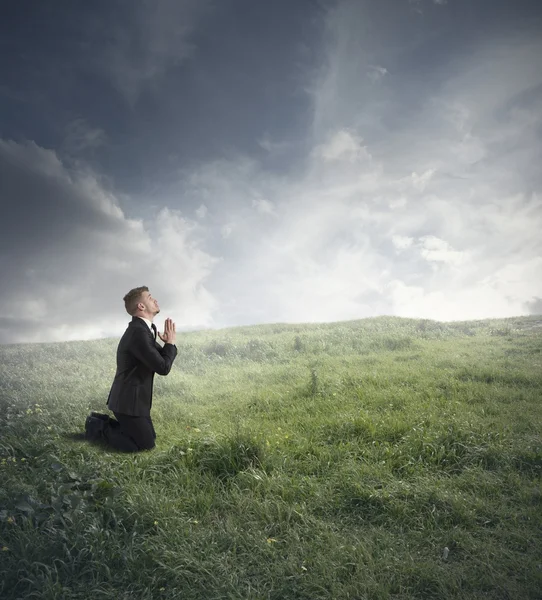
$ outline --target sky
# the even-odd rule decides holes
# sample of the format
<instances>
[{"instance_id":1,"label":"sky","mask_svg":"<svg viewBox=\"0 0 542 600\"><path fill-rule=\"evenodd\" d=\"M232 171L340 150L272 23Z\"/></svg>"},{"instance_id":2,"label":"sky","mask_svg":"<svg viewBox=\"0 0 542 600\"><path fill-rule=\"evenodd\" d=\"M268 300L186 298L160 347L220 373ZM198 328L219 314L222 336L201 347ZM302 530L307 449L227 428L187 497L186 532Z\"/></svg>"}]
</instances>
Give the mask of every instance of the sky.
<instances>
[{"instance_id":1,"label":"sky","mask_svg":"<svg viewBox=\"0 0 542 600\"><path fill-rule=\"evenodd\" d=\"M537 0L99 0L30 0L3 4L0 22L0 199L2 210L0 245L0 340L2 344L92 339L120 336L130 320L121 298L132 288L146 285L162 307L155 321L161 331L165 317L173 318L179 331L264 323L330 322L388 315L446 321L542 314L542 4Z\"/></svg>"}]
</instances>

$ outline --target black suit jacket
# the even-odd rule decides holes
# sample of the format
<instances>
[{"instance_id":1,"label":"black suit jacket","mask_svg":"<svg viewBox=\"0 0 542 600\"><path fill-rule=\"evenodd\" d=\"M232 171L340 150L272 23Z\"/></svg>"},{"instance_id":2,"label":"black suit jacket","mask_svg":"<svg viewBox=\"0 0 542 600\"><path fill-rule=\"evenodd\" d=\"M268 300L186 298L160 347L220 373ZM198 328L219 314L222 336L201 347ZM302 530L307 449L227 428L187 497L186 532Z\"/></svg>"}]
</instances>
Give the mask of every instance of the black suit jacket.
<instances>
[{"instance_id":1,"label":"black suit jacket","mask_svg":"<svg viewBox=\"0 0 542 600\"><path fill-rule=\"evenodd\" d=\"M133 317L119 343L117 351L117 369L107 402L108 408L115 412L135 416L149 416L152 403L153 384L154 374L165 375L169 373L178 350L175 345L167 343L162 347L157 343L147 324L140 317Z\"/></svg>"}]
</instances>

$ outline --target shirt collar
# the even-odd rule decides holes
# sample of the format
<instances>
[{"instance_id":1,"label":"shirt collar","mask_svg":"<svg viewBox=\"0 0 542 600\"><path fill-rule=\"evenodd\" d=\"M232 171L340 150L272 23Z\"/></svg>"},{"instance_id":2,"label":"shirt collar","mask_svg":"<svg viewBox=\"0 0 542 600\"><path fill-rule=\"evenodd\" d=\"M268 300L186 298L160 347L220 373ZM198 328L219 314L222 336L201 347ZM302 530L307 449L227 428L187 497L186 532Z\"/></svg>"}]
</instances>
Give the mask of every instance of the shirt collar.
<instances>
[{"instance_id":1,"label":"shirt collar","mask_svg":"<svg viewBox=\"0 0 542 600\"><path fill-rule=\"evenodd\" d=\"M152 322L146 318L142 317L137 317L143 320L147 325L149 328L152 333L153 331L152 326ZM154 333L153 334L154 336Z\"/></svg>"}]
</instances>

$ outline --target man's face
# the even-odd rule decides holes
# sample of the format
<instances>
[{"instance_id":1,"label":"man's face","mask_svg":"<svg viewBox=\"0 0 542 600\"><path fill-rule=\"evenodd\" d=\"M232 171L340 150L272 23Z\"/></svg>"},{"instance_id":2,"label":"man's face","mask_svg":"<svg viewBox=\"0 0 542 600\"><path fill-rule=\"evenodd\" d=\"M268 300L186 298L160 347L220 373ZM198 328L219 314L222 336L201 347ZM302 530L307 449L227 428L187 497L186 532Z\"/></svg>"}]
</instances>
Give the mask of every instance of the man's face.
<instances>
[{"instance_id":1,"label":"man's face","mask_svg":"<svg viewBox=\"0 0 542 600\"><path fill-rule=\"evenodd\" d=\"M158 301L153 298L150 292L144 291L141 297L140 303L144 304L146 311L154 315L158 314L160 311Z\"/></svg>"}]
</instances>

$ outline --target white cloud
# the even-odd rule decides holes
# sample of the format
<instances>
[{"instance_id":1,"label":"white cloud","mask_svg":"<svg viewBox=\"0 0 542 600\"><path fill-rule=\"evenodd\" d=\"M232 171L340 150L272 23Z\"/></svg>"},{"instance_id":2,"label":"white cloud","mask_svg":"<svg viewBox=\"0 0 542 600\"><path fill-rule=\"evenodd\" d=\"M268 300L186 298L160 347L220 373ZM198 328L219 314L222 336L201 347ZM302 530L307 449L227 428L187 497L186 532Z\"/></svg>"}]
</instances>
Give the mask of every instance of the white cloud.
<instances>
[{"instance_id":1,"label":"white cloud","mask_svg":"<svg viewBox=\"0 0 542 600\"><path fill-rule=\"evenodd\" d=\"M314 100L313 149L304 165L287 178L264 172L255 161L233 159L205 166L191 178L216 190L217 227L236 216L236 234L220 267L221 282L212 284L218 298L227 299L218 319L224 322L335 320L385 314L448 320L523 315L542 294L542 239L542 197L535 157L540 153L541 143L532 131L541 122L534 105L520 109L515 104L542 83L540 72L534 73L532 64L540 64L531 41L501 44L510 51L499 79L508 82L508 71L526 71L512 76L515 88L496 83L491 42L453 64L452 74L430 93L422 87L409 108L408 119L392 119L401 126L387 127L389 96L364 104L359 100L372 92L352 75L363 68L365 57L354 58L360 23L347 10L335 18L330 54L311 92ZM262 223L242 208L255 197L264 197L275 206L277 218ZM364 129L379 125L371 145ZM400 95L401 89L392 89L387 93Z\"/></svg>"},{"instance_id":2,"label":"white cloud","mask_svg":"<svg viewBox=\"0 0 542 600\"><path fill-rule=\"evenodd\" d=\"M261 198L252 200L252 205L259 213L264 214L268 214L270 215L275 213L275 209L273 203L263 198Z\"/></svg>"},{"instance_id":3,"label":"white cloud","mask_svg":"<svg viewBox=\"0 0 542 600\"><path fill-rule=\"evenodd\" d=\"M202 166L188 177L191 196L201 196L213 211L207 241L226 238L221 263L208 284L220 303L216 321L223 323L289 321L327 321L387 314L448 320L523 315L536 298L542 297L542 238L542 185L537 161L542 145L538 132L542 121L540 98L542 42L529 37L487 41L450 61L449 74L439 72L437 85L422 63L414 69L415 84L405 77L386 78L386 85L375 85L364 75L371 64L398 64L390 46L399 54L404 50L398 41L391 44L382 28L377 39L364 27L366 4L353 1L340 3L330 11L327 31L328 53L311 89L313 122L310 131L313 147L304 164L287 176L267 172L253 159L238 156ZM275 219L261 219L253 198L264 198L274 207Z\"/></svg>"},{"instance_id":4,"label":"white cloud","mask_svg":"<svg viewBox=\"0 0 542 600\"><path fill-rule=\"evenodd\" d=\"M198 218L203 219L205 218L208 212L208 210L205 204L201 204L200 206L195 212Z\"/></svg>"},{"instance_id":5,"label":"white cloud","mask_svg":"<svg viewBox=\"0 0 542 600\"><path fill-rule=\"evenodd\" d=\"M395 247L399 250L403 250L411 247L414 241L414 238L406 236L396 235L392 235L392 241Z\"/></svg>"},{"instance_id":6,"label":"white cloud","mask_svg":"<svg viewBox=\"0 0 542 600\"><path fill-rule=\"evenodd\" d=\"M542 274L542 254L525 261L517 262L512 261L498 269L493 273L484 278L482 283L490 287L498 293L501 298L506 298L513 302L519 307L525 298L534 298L538 297L540 289L539 281Z\"/></svg>"},{"instance_id":7,"label":"white cloud","mask_svg":"<svg viewBox=\"0 0 542 600\"><path fill-rule=\"evenodd\" d=\"M382 66L369 65L368 77L374 82L378 81L388 74L388 70Z\"/></svg>"},{"instance_id":8,"label":"white cloud","mask_svg":"<svg viewBox=\"0 0 542 600\"><path fill-rule=\"evenodd\" d=\"M152 249L147 260L148 266L156 265L155 272L159 277L157 285L164 299L162 304L175 312L175 320L181 326L207 326L212 324L212 314L217 306L215 298L209 293L204 284L218 261L202 249L198 236L204 232L198 233L199 226L183 217L179 211L164 208L160 211L151 227L154 231Z\"/></svg>"},{"instance_id":9,"label":"white cloud","mask_svg":"<svg viewBox=\"0 0 542 600\"><path fill-rule=\"evenodd\" d=\"M420 237L421 247L421 254L428 262L437 262L446 263L450 265L458 266L464 263L467 259L465 252L454 250L452 246L447 242L432 235Z\"/></svg>"},{"instance_id":10,"label":"white cloud","mask_svg":"<svg viewBox=\"0 0 542 600\"><path fill-rule=\"evenodd\" d=\"M413 10L419 14L423 14L423 12L421 6L421 0L408 0L409 4Z\"/></svg>"},{"instance_id":11,"label":"white cloud","mask_svg":"<svg viewBox=\"0 0 542 600\"><path fill-rule=\"evenodd\" d=\"M461 319L524 314L527 302L542 295L542 277L534 277L540 263L533 261L542 249L538 234L541 220L542 203L539 197L507 196L491 185L492 169L485 180L466 184L462 179L443 179L436 168L396 179L387 174L383 164L356 153L356 144L331 145L333 161L323 157L323 143L312 154L303 173L287 180L271 178L253 162L240 168L235 162L209 165L192 178L220 191L214 209L218 214L216 224L231 245L220 266L220 284L210 284L220 302L218 322L328 321L386 314L447 319ZM487 278L506 264L531 264L528 276L532 284L511 296L504 283L513 281L504 271L498 283ZM263 229L257 217L242 211L243 200L259 193L275 205L277 218ZM222 190L237 201L236 237L232 237L232 209ZM386 244L391 244L394 251L386 250ZM341 135L329 139L346 139ZM431 181L430 193L425 187Z\"/></svg>"},{"instance_id":12,"label":"white cloud","mask_svg":"<svg viewBox=\"0 0 542 600\"><path fill-rule=\"evenodd\" d=\"M407 199L405 197L401 196L400 197L394 198L390 200L388 204L389 208L394 209L398 209L403 208L405 207L407 203Z\"/></svg>"},{"instance_id":13,"label":"white cloud","mask_svg":"<svg viewBox=\"0 0 542 600\"><path fill-rule=\"evenodd\" d=\"M435 169L429 169L419 176L415 171L411 175L412 185L419 191L424 191L428 183L431 179L435 172Z\"/></svg>"},{"instance_id":14,"label":"white cloud","mask_svg":"<svg viewBox=\"0 0 542 600\"><path fill-rule=\"evenodd\" d=\"M332 135L325 143L316 148L316 156L320 157L325 161L344 161L353 162L363 158L371 159L371 157L365 146L362 146L362 139L348 131L344 130L339 130Z\"/></svg>"},{"instance_id":15,"label":"white cloud","mask_svg":"<svg viewBox=\"0 0 542 600\"><path fill-rule=\"evenodd\" d=\"M4 213L4 234L0 242L1 253L11 257L0 265L0 276L11 283L2 287L0 298L5 308L0 323L0 342L29 342L113 336L122 331L130 317L125 313L122 298L133 286L148 285L178 326L205 326L211 323L216 303L203 284L215 265L215 260L199 246L201 234L197 225L185 219L176 211L163 210L149 224L127 217L121 209L114 194L106 190L91 173L67 169L53 151L42 148L33 143L21 144L0 140L0 175L3 205L10 208Z\"/></svg>"},{"instance_id":16,"label":"white cloud","mask_svg":"<svg viewBox=\"0 0 542 600\"><path fill-rule=\"evenodd\" d=\"M224 239L226 239L230 237L234 230L235 226L233 223L229 223L224 225L221 227L221 234Z\"/></svg>"},{"instance_id":17,"label":"white cloud","mask_svg":"<svg viewBox=\"0 0 542 600\"><path fill-rule=\"evenodd\" d=\"M130 286L149 284L167 312L180 323L194 326L286 321L332 321L386 314L447 320L523 315L542 299L542 182L539 169L542 71L542 41L517 37L481 43L460 58L450 59L450 76L440 70L437 82L423 65L413 67L415 78L396 76L385 79L386 85L374 85L366 75L369 63L395 65L394 56L385 31L378 35L380 46L362 27L365 3L339 3L330 16L328 55L311 91L313 121L307 136L313 149L288 174L266 171L253 156L232 155L183 172L176 197L189 197L199 224L174 209L163 210L147 223L130 218L96 175L68 170L55 153L34 145L0 144L0 178L14 209L5 226L9 234L0 241L0 248L8 249L15 239L26 239L27 253L2 266L3 280L12 283L0 296L8 310L2 323L4 340L60 339L64 336L116 335L128 317L110 315ZM282 141L262 139L259 146L280 154ZM42 199L27 222L27 198ZM103 291L98 318L93 304L96 289ZM136 79L135 91L155 77ZM20 313L28 317L20 330ZM365 49L366 36L374 46Z\"/></svg>"},{"instance_id":18,"label":"white cloud","mask_svg":"<svg viewBox=\"0 0 542 600\"><path fill-rule=\"evenodd\" d=\"M292 142L288 141L280 141L272 140L267 134L257 141L260 146L265 150L272 155L278 155L292 148Z\"/></svg>"},{"instance_id":19,"label":"white cloud","mask_svg":"<svg viewBox=\"0 0 542 600\"><path fill-rule=\"evenodd\" d=\"M509 298L498 290L482 281L468 287L450 285L447 289L430 290L420 285L408 285L399 279L390 282L385 291L389 296L393 305L401 316L413 318L428 318L445 321L496 318L525 314L525 304L523 299Z\"/></svg>"}]
</instances>

